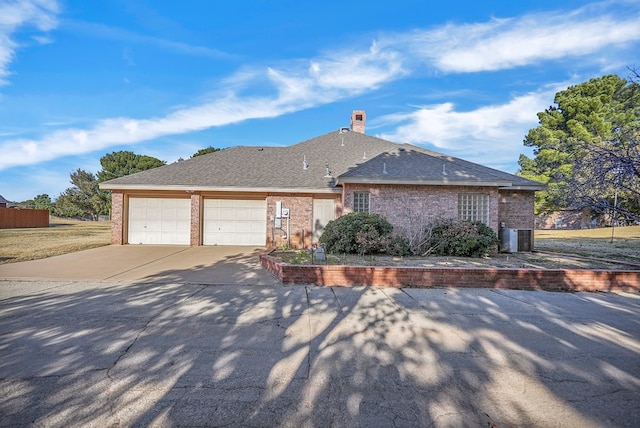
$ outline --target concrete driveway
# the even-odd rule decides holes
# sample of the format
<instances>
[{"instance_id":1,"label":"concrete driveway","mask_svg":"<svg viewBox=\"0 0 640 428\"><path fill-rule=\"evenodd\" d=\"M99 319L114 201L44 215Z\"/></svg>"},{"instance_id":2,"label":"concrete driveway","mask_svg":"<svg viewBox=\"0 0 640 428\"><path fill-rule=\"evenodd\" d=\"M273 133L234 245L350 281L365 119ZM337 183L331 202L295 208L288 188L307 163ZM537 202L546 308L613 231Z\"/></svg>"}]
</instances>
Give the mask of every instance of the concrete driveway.
<instances>
[{"instance_id":1,"label":"concrete driveway","mask_svg":"<svg viewBox=\"0 0 640 428\"><path fill-rule=\"evenodd\" d=\"M117 281L133 281L172 282L206 284L254 284L273 285L279 283L260 265L258 257L261 249L248 247L216 246L191 247L185 246L160 246L146 245L142 246L126 245L122 246L112 245L39 260L0 265L0 278L82 279Z\"/></svg>"},{"instance_id":2,"label":"concrete driveway","mask_svg":"<svg viewBox=\"0 0 640 428\"><path fill-rule=\"evenodd\" d=\"M154 282L142 273L143 281L0 280L0 426L292 426L364 426L505 427L514 426L613 427L640 427L640 296L628 294L562 293L475 289L412 289L344 288L224 285L216 286L179 282L176 266L154 273L162 282Z\"/></svg>"}]
</instances>

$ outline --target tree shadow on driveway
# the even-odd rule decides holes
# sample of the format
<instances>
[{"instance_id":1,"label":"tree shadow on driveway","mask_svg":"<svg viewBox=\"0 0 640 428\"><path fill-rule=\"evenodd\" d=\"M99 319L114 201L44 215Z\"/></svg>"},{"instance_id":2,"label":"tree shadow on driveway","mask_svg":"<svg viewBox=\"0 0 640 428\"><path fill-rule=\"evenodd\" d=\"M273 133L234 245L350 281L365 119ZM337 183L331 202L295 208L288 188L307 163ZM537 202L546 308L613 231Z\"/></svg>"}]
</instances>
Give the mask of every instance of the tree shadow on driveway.
<instances>
[{"instance_id":1,"label":"tree shadow on driveway","mask_svg":"<svg viewBox=\"0 0 640 428\"><path fill-rule=\"evenodd\" d=\"M197 247L189 249L182 254L172 257L172 269L151 269L152 273L145 275L137 274L145 272L141 268L136 272L131 272L136 277L141 277L139 281L149 283L186 283L216 285L236 284L251 285L268 285L275 286L281 284L260 264L259 256L263 249L239 249L235 251L226 252L211 259L207 259L212 248Z\"/></svg>"},{"instance_id":2,"label":"tree shadow on driveway","mask_svg":"<svg viewBox=\"0 0 640 428\"><path fill-rule=\"evenodd\" d=\"M0 281L0 425L61 425L185 426L488 426L551 426L637 426L640 422L640 300L637 295L529 292L490 290L345 288L180 284L174 271L148 281L132 283Z\"/></svg>"}]
</instances>

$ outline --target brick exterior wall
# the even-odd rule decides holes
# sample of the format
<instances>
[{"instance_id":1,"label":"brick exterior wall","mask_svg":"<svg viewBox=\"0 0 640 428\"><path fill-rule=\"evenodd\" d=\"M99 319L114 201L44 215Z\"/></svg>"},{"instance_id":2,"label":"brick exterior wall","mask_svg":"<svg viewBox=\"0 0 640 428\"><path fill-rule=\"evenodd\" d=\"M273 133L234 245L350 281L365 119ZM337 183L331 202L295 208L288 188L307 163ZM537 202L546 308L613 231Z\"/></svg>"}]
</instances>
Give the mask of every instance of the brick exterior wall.
<instances>
[{"instance_id":1,"label":"brick exterior wall","mask_svg":"<svg viewBox=\"0 0 640 428\"><path fill-rule=\"evenodd\" d=\"M349 286L364 285L390 287L412 286L417 287L444 287L489 288L562 291L615 291L640 292L640 271L541 270L529 269L432 268L410 267L367 267L328 265L327 266L293 265L284 263L264 252L260 257L261 263L277 279L284 284L312 284L328 286Z\"/></svg>"},{"instance_id":2,"label":"brick exterior wall","mask_svg":"<svg viewBox=\"0 0 640 428\"><path fill-rule=\"evenodd\" d=\"M365 191L370 192L370 212L378 214L386 218L394 227L396 231L400 232L411 226L424 225L439 218L458 218L458 193L481 193L489 195L489 226L498 232L499 221L498 223L499 196L497 188L487 187L438 186L388 185L346 184L344 192L344 213L353 212L354 192ZM533 206L531 206L530 213L533 219Z\"/></svg>"},{"instance_id":3,"label":"brick exterior wall","mask_svg":"<svg viewBox=\"0 0 640 428\"><path fill-rule=\"evenodd\" d=\"M534 199L535 193L530 191L499 190L499 215L498 220L499 224L504 223L506 228L529 229L534 229L535 224L534 209Z\"/></svg>"},{"instance_id":4,"label":"brick exterior wall","mask_svg":"<svg viewBox=\"0 0 640 428\"><path fill-rule=\"evenodd\" d=\"M281 247L282 246L290 246L296 248L310 247L312 236L313 200L312 195L279 194L267 195L267 246ZM289 235L285 238L287 230L287 219L282 218L282 229L276 229L273 219L276 215L276 202L281 200L283 208L289 208L290 212L289 225Z\"/></svg>"},{"instance_id":5,"label":"brick exterior wall","mask_svg":"<svg viewBox=\"0 0 640 428\"><path fill-rule=\"evenodd\" d=\"M323 195L275 194L271 194L266 197L267 205L267 247L276 247L289 246L295 248L309 248L312 246L313 218L313 202L314 198L326 199L332 197L328 195ZM287 220L282 218L282 229L276 229L272 218L276 218L276 201L282 201L282 208L290 208L289 228L290 234L289 238L284 238L287 227ZM333 198L335 198L336 208L336 216L340 216L342 211L342 198L340 194L336 194Z\"/></svg>"},{"instance_id":6,"label":"brick exterior wall","mask_svg":"<svg viewBox=\"0 0 640 428\"><path fill-rule=\"evenodd\" d=\"M191 213L190 236L190 246L198 246L202 245L202 238L201 231L203 226L202 219L203 200L202 195L198 192L191 194Z\"/></svg>"},{"instance_id":7,"label":"brick exterior wall","mask_svg":"<svg viewBox=\"0 0 640 428\"><path fill-rule=\"evenodd\" d=\"M499 191L495 188L485 187L434 186L346 184L342 194L335 195L337 217L353 211L353 192L364 191L370 192L370 212L379 214L388 219L399 234L411 224L416 227L442 217L458 217L458 193L483 193L489 195L489 224L497 233L500 222L505 222L508 227L523 229L533 229L534 221L533 207L534 193L523 191ZM312 247L313 194L275 194L266 194L267 214L266 246L271 247L290 246L296 248L308 248ZM126 208L124 191L112 191L112 211L111 244L126 244ZM190 245L195 246L202 245L202 233L203 195L199 192L191 194L191 214ZM283 229L275 229L274 222L277 201L281 201L283 207L290 209L289 230L291 235L284 238L287 228L287 219L282 220ZM326 198L331 196L325 194L314 196L318 198ZM233 195L241 200L243 194ZM217 196L208 193L206 197ZM168 194L163 197L173 197Z\"/></svg>"},{"instance_id":8,"label":"brick exterior wall","mask_svg":"<svg viewBox=\"0 0 640 428\"><path fill-rule=\"evenodd\" d=\"M112 201L111 216L111 244L118 245L122 245L124 242L123 235L124 237L124 230L123 230L125 218L124 213L124 192L114 190L111 194Z\"/></svg>"}]
</instances>

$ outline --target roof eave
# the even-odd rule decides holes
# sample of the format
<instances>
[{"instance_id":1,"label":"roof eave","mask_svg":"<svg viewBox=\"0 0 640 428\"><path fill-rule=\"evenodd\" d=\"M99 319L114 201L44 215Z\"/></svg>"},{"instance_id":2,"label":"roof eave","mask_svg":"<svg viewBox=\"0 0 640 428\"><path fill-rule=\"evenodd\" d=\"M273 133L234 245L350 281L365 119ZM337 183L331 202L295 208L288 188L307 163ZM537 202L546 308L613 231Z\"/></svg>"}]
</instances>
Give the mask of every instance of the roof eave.
<instances>
[{"instance_id":1,"label":"roof eave","mask_svg":"<svg viewBox=\"0 0 640 428\"><path fill-rule=\"evenodd\" d=\"M184 191L188 193L197 192L234 192L289 193L341 193L342 189L333 187L329 188L322 188L308 187L310 188L296 187L285 188L279 187L251 187L229 186L204 186L182 185L147 185L125 184L109 184L105 182L100 184L100 189L105 190L142 191Z\"/></svg>"},{"instance_id":2,"label":"roof eave","mask_svg":"<svg viewBox=\"0 0 640 428\"><path fill-rule=\"evenodd\" d=\"M407 185L424 185L447 186L464 186L487 187L507 187L511 188L512 184L510 181L502 180L454 180L443 178L445 179L391 179L369 178L348 178L338 178L337 185L346 184L384 184Z\"/></svg>"},{"instance_id":3,"label":"roof eave","mask_svg":"<svg viewBox=\"0 0 640 428\"><path fill-rule=\"evenodd\" d=\"M546 189L546 185L539 184L541 185L514 185L505 187L501 187L500 190L504 189L513 190L537 191L547 190Z\"/></svg>"}]
</instances>

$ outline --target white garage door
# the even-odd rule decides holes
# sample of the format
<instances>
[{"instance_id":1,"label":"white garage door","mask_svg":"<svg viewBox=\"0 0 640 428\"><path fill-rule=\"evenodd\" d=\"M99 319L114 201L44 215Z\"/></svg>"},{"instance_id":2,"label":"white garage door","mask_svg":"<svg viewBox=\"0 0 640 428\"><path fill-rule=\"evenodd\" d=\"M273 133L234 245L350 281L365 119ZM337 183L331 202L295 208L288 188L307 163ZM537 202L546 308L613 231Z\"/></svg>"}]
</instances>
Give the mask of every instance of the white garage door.
<instances>
[{"instance_id":1,"label":"white garage door","mask_svg":"<svg viewBox=\"0 0 640 428\"><path fill-rule=\"evenodd\" d=\"M128 244L167 244L190 245L190 199L158 198L129 198Z\"/></svg>"},{"instance_id":2,"label":"white garage door","mask_svg":"<svg viewBox=\"0 0 640 428\"><path fill-rule=\"evenodd\" d=\"M204 245L241 245L264 246L266 242L266 200L242 200L220 199L204 199L204 226L203 241Z\"/></svg>"}]
</instances>

